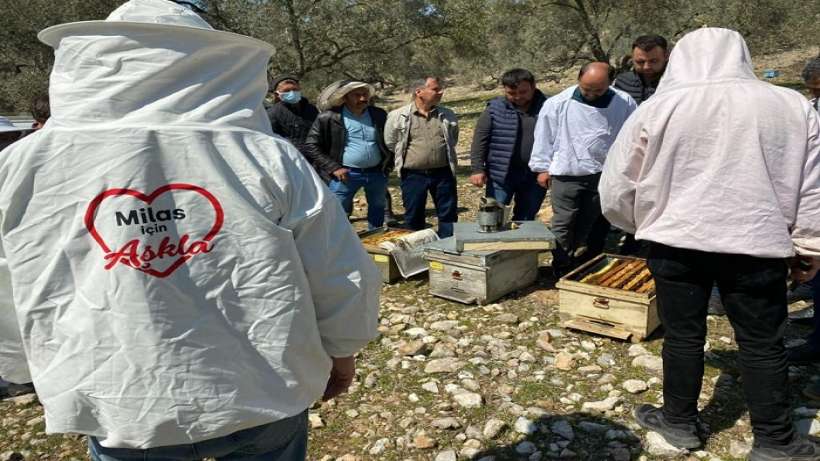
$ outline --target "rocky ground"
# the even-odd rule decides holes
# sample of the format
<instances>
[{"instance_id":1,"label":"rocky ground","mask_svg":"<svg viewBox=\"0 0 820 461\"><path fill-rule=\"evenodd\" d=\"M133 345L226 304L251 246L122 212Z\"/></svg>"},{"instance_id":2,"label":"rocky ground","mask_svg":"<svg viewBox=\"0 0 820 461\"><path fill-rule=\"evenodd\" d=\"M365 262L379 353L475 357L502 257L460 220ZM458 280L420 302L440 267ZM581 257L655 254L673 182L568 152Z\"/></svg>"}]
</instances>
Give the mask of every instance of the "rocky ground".
<instances>
[{"instance_id":1,"label":"rocky ground","mask_svg":"<svg viewBox=\"0 0 820 461\"><path fill-rule=\"evenodd\" d=\"M727 319L709 316L709 335L706 351L706 373L701 399L702 417L711 434L702 450L688 453L666 445L660 437L637 428L629 414L640 402L661 403L661 331L642 344L632 344L563 329L557 312L558 294L548 268L543 268L536 283L487 306L468 306L430 296L425 275L393 285L385 285L382 294L380 337L371 343L359 356L357 379L347 395L315 406L310 410L310 459L323 461L384 460L534 460L548 459L619 460L671 458L715 460L743 459L750 447L751 433L736 366L737 348ZM42 409L33 394L0 400L0 461L87 459L83 437L73 435L45 435ZM790 368L795 419L803 432L819 432L818 402L808 402L799 395L799 389L818 374L814 367ZM475 121L490 93L450 96L450 105L459 111L462 123L461 151L466 153ZM480 191L467 184L468 160L463 156L459 190L462 221L472 218ZM808 332L807 327L793 324L787 333L792 343ZM362 229L364 203L357 203L355 226ZM393 186L394 201L401 212L398 190ZM805 308L805 302L797 302L793 309Z\"/></svg>"}]
</instances>

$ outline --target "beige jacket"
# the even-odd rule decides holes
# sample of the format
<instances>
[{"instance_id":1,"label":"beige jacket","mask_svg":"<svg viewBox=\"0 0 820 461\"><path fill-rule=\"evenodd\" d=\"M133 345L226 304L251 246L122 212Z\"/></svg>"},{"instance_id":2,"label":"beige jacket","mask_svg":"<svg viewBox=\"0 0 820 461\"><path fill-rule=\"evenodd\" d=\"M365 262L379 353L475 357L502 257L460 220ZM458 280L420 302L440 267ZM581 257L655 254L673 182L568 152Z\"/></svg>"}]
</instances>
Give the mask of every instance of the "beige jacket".
<instances>
[{"instance_id":1,"label":"beige jacket","mask_svg":"<svg viewBox=\"0 0 820 461\"><path fill-rule=\"evenodd\" d=\"M795 254L820 255L820 120L806 99L797 92L759 81L754 76L749 52L741 35L727 29L706 28L688 34L676 45L656 94L639 108L626 123L608 154L599 188L603 213L610 222L642 239L676 247L721 253L745 254L762 257L788 257Z\"/></svg>"},{"instance_id":2,"label":"beige jacket","mask_svg":"<svg viewBox=\"0 0 820 461\"><path fill-rule=\"evenodd\" d=\"M384 137L387 147L395 155L395 169L400 175L408 145L411 115L415 109L415 104L411 103L390 112L386 121ZM453 111L443 106L436 106L447 146L448 162L454 175L456 174L457 160L456 148L459 131L457 117Z\"/></svg>"}]
</instances>

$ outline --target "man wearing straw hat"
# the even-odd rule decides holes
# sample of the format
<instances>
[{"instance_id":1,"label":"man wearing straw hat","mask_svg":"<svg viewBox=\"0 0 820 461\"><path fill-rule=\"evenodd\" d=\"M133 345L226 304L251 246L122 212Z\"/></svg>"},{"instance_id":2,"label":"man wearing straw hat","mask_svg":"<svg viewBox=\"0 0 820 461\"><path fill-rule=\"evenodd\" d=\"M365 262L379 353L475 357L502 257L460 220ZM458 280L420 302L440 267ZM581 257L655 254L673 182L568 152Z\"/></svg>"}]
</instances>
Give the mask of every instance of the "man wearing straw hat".
<instances>
[{"instance_id":1,"label":"man wearing straw hat","mask_svg":"<svg viewBox=\"0 0 820 461\"><path fill-rule=\"evenodd\" d=\"M273 50L266 42L214 29L191 11L166 0L130 0L104 20L67 24L45 29L38 38L56 49L50 84L52 117L41 131L15 144L0 157L0 232L11 272L14 302L31 374L46 413L46 432L88 434L91 460L292 460L306 457L307 409L317 398L331 399L347 389L355 375L353 355L376 335L380 277L349 225L344 212L301 154L288 142L273 136L262 103L267 90L266 67Z\"/></svg>"},{"instance_id":2,"label":"man wearing straw hat","mask_svg":"<svg viewBox=\"0 0 820 461\"><path fill-rule=\"evenodd\" d=\"M385 219L387 175L392 167L392 157L384 141L384 130L387 114L384 110L369 104L374 91L373 85L353 80L341 80L333 83L323 90L318 100L319 108L324 111L318 115L306 139L304 152L323 177L327 179L330 190L337 196L348 215L352 213L354 196L360 189L364 189L367 202L367 221L370 229L381 227Z\"/></svg>"}]
</instances>

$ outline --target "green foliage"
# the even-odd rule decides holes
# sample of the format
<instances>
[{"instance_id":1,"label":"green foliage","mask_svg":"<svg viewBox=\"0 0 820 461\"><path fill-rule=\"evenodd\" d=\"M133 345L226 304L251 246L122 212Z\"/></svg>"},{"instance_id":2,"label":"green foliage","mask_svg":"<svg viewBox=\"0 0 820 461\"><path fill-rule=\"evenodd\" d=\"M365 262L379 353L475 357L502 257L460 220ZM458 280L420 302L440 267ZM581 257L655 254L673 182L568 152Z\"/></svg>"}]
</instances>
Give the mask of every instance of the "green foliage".
<instances>
[{"instance_id":1,"label":"green foliage","mask_svg":"<svg viewBox=\"0 0 820 461\"><path fill-rule=\"evenodd\" d=\"M272 43L277 48L269 68L271 74L286 72L300 75L309 93L338 78L358 78L387 87L400 86L417 77L429 74L457 77L463 82L483 82L492 87L505 68L527 67L543 78L556 77L588 60L606 60L618 65L636 35L658 33L674 41L690 30L705 26L729 27L743 33L755 54L816 45L820 30L820 2L796 2L780 0L534 0L178 0L198 11L216 28L253 36ZM37 31L52 25L72 21L103 18L125 0L0 0L0 112L25 110L31 97L44 89L53 58L53 51L36 40Z\"/></svg>"}]
</instances>

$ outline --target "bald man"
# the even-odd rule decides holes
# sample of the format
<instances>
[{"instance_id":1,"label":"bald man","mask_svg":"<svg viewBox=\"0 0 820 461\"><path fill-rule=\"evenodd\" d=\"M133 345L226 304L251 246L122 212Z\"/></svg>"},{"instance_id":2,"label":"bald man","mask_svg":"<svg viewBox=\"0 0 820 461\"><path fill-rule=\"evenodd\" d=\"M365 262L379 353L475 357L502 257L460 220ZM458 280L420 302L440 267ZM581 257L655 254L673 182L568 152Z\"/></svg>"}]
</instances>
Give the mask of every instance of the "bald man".
<instances>
[{"instance_id":1,"label":"bald man","mask_svg":"<svg viewBox=\"0 0 820 461\"><path fill-rule=\"evenodd\" d=\"M558 241L553 253L553 269L557 278L602 252L609 224L602 216L598 191L598 183L607 153L623 124L637 106L634 100L627 94L611 87L609 64L591 61L580 69L578 83L547 100L540 111L535 129L534 144L529 164L530 169L538 174L537 179L540 186L551 189L551 202L553 210L552 230Z\"/></svg>"}]
</instances>

